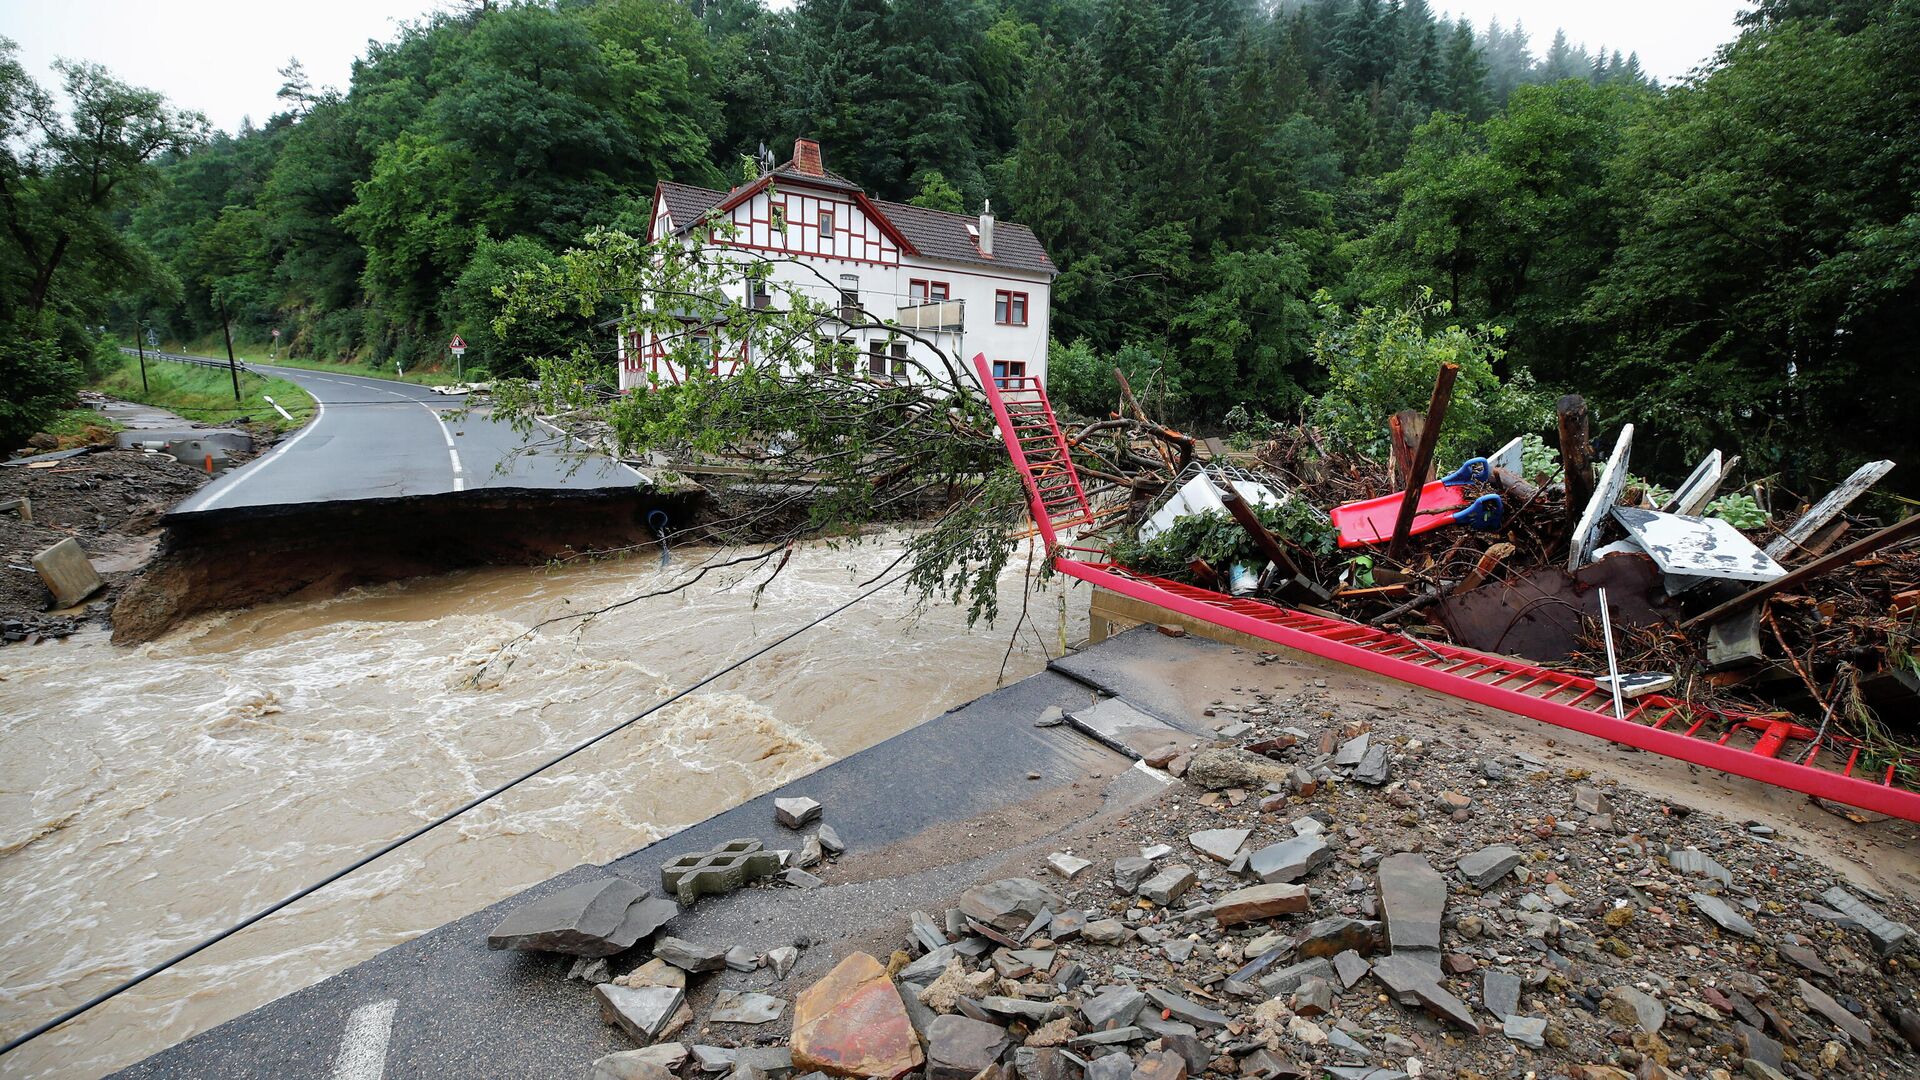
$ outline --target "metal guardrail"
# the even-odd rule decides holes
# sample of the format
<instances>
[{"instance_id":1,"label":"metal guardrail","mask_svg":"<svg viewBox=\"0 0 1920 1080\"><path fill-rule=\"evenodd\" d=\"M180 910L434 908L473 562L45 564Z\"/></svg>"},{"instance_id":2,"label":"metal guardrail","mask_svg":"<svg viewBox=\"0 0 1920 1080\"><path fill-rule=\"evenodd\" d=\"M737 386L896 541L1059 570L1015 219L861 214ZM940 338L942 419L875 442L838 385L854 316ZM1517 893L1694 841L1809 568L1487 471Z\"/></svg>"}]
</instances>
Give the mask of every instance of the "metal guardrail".
<instances>
[{"instance_id":1,"label":"metal guardrail","mask_svg":"<svg viewBox=\"0 0 1920 1080\"><path fill-rule=\"evenodd\" d=\"M153 349L146 349L145 356L150 359L157 359L225 370L230 366L227 361L210 358L171 353ZM128 356L137 356L141 353L134 348L119 345L118 350ZM245 362L235 361L232 366L243 372L254 374Z\"/></svg>"}]
</instances>

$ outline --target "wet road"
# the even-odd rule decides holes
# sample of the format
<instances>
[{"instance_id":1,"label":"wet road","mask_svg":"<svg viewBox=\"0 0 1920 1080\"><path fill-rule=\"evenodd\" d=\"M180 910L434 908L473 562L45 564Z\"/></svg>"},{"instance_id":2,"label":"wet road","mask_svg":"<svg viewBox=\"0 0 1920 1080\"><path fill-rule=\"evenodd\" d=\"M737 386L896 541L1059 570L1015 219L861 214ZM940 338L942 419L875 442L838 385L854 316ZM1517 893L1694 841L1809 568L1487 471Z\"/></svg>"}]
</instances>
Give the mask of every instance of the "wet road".
<instances>
[{"instance_id":1,"label":"wet road","mask_svg":"<svg viewBox=\"0 0 1920 1080\"><path fill-rule=\"evenodd\" d=\"M480 489L488 491L629 488L646 479L633 468L599 455L587 456L556 429L543 428L525 436L488 415L483 404L462 416L467 398L437 394L426 387L389 380L250 363L250 369L295 382L319 402L312 420L264 456L222 477L176 507L171 517L246 508L434 495Z\"/></svg>"}]
</instances>

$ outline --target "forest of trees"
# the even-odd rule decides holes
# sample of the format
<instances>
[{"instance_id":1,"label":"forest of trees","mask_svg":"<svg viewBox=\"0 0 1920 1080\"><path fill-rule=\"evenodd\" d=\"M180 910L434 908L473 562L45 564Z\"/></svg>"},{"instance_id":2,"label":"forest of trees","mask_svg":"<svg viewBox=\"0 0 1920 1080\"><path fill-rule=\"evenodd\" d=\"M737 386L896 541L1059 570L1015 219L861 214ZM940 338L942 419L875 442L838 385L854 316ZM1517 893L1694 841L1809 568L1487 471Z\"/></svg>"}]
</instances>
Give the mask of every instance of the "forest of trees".
<instances>
[{"instance_id":1,"label":"forest of trees","mask_svg":"<svg viewBox=\"0 0 1920 1080\"><path fill-rule=\"evenodd\" d=\"M797 135L822 140L830 167L883 197L971 213L988 197L1000 216L1032 225L1057 261L1055 370L1062 381L1115 366L1155 372L1180 419L1216 424L1228 415L1290 419L1325 378L1310 350L1329 312L1362 304L1423 305L1436 324L1484 325L1500 337L1502 377L1589 396L1606 424L1632 419L1669 465L1713 444L1744 455L1753 472L1822 477L1852 461L1920 449L1909 403L1920 386L1920 0L1762 0L1731 43L1693 80L1657 86L1623 41L1590 50L1519 27L1448 21L1422 0L814 0L775 13L756 0L562 0L540 4L470 3L372 44L344 89L314 87L290 64L277 116L227 135L146 102L165 129L120 188L88 205L112 224L71 251L66 277L23 307L35 285L14 250L35 240L35 191L58 180L57 156L20 152L37 138L17 67L5 53L0 208L10 213L0 278L8 308L0 368L55 338L76 354L72 325L110 325L123 337L139 319L189 342L218 331L223 306L245 340L279 327L294 353L383 364L430 360L456 330L496 372L589 330L583 323L524 324L505 342L488 332L497 285L602 227L642 230L656 179L727 187L762 143L782 157Z\"/></svg>"}]
</instances>

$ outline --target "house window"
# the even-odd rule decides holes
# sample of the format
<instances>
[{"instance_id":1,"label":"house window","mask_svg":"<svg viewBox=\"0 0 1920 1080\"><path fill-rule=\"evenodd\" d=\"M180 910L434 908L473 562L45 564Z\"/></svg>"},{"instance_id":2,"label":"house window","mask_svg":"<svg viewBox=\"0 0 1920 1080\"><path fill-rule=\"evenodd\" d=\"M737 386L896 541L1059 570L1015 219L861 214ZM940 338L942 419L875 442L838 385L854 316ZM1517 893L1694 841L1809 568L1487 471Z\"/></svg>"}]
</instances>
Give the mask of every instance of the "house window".
<instances>
[{"instance_id":1,"label":"house window","mask_svg":"<svg viewBox=\"0 0 1920 1080\"><path fill-rule=\"evenodd\" d=\"M870 351L868 359L869 374L876 377L886 377L889 373L889 364L886 352L886 343L879 339L875 339L870 342Z\"/></svg>"},{"instance_id":2,"label":"house window","mask_svg":"<svg viewBox=\"0 0 1920 1080\"><path fill-rule=\"evenodd\" d=\"M993 363L993 375L996 380L1000 380L1012 378L1024 378L1026 373L1026 362L1017 360L998 360Z\"/></svg>"},{"instance_id":3,"label":"house window","mask_svg":"<svg viewBox=\"0 0 1920 1080\"><path fill-rule=\"evenodd\" d=\"M905 380L907 376L907 353L908 345L904 342L894 342L891 346L891 376L896 380Z\"/></svg>"},{"instance_id":4,"label":"house window","mask_svg":"<svg viewBox=\"0 0 1920 1080\"><path fill-rule=\"evenodd\" d=\"M852 336L844 336L839 339L838 347L832 360L832 369L842 375L850 376L854 374L857 346L855 340Z\"/></svg>"},{"instance_id":5,"label":"house window","mask_svg":"<svg viewBox=\"0 0 1920 1080\"><path fill-rule=\"evenodd\" d=\"M829 241L833 238L835 231L834 211L827 209L823 209L819 212L818 225L818 232L822 241Z\"/></svg>"},{"instance_id":6,"label":"house window","mask_svg":"<svg viewBox=\"0 0 1920 1080\"><path fill-rule=\"evenodd\" d=\"M944 302L950 298L950 286L948 282L912 279L910 283L909 295L910 303L921 304L932 302Z\"/></svg>"},{"instance_id":7,"label":"house window","mask_svg":"<svg viewBox=\"0 0 1920 1080\"><path fill-rule=\"evenodd\" d=\"M784 203L769 203L771 228L776 232L785 233L786 229L786 215Z\"/></svg>"},{"instance_id":8,"label":"house window","mask_svg":"<svg viewBox=\"0 0 1920 1080\"><path fill-rule=\"evenodd\" d=\"M753 310L765 310L771 306L771 295L765 279L752 276L748 277L746 290L749 308Z\"/></svg>"},{"instance_id":9,"label":"house window","mask_svg":"<svg viewBox=\"0 0 1920 1080\"><path fill-rule=\"evenodd\" d=\"M996 292L994 322L1001 325L1024 326L1028 324L1028 293L1000 290Z\"/></svg>"},{"instance_id":10,"label":"house window","mask_svg":"<svg viewBox=\"0 0 1920 1080\"><path fill-rule=\"evenodd\" d=\"M858 275L844 274L839 277L839 302L841 309L841 320L847 322L855 321L858 317L858 311L860 304Z\"/></svg>"}]
</instances>

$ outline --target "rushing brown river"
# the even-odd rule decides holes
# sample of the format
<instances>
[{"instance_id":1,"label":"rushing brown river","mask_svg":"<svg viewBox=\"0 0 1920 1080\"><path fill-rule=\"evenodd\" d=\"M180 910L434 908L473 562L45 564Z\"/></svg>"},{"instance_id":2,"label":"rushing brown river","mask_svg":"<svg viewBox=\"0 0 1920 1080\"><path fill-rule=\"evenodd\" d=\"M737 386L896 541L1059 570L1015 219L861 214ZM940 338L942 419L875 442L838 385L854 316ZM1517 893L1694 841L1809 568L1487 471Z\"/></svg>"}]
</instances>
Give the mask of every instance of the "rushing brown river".
<instances>
[{"instance_id":1,"label":"rushing brown river","mask_svg":"<svg viewBox=\"0 0 1920 1080\"><path fill-rule=\"evenodd\" d=\"M648 706L849 599L900 553L898 542L803 548L758 597L752 589L767 573L709 577L684 592L549 627L501 655L499 649L541 619L649 592L685 573L701 553L680 553L664 572L653 558L562 568L492 569L363 589L328 600L284 603L198 620L146 646L117 650L98 632L0 654L0 1035L12 1036L283 897L371 849ZM993 689L1022 600L1019 565L1003 580L1001 622L969 631L962 610L937 605L919 612L898 585L523 786L0 1060L4 1077L91 1077L110 1071L580 863L607 861ZM1009 680L1039 669L1063 640L1084 637L1084 597L1062 598L1059 583L1036 595L1005 672Z\"/></svg>"}]
</instances>

